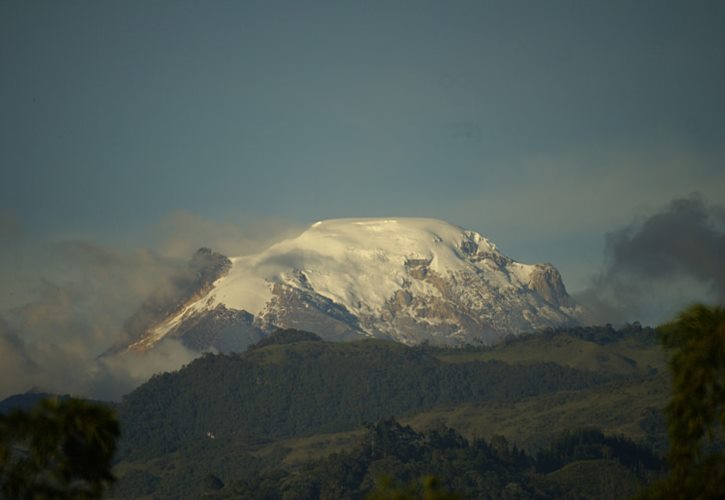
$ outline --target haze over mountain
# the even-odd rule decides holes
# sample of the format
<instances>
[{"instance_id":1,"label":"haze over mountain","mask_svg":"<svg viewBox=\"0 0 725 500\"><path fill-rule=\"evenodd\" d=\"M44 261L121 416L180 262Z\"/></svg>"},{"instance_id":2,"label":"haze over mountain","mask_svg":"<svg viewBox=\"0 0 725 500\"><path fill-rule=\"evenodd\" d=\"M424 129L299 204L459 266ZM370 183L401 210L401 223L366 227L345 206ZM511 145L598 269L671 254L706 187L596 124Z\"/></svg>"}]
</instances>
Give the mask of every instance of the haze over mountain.
<instances>
[{"instance_id":1,"label":"haze over mountain","mask_svg":"<svg viewBox=\"0 0 725 500\"><path fill-rule=\"evenodd\" d=\"M192 349L240 350L276 328L298 328L312 330L331 340L350 339L363 336L392 339L408 343L490 343L508 335L574 323L583 312L568 295L558 271L550 264L522 264L503 255L492 242L479 234L439 220L422 218L370 218L318 221L296 238L282 241L257 254L229 259L203 248L192 259L198 279L186 285L186 290L164 306L153 300L144 306L128 324L134 338L130 350L145 351L166 337L179 338Z\"/></svg>"}]
</instances>

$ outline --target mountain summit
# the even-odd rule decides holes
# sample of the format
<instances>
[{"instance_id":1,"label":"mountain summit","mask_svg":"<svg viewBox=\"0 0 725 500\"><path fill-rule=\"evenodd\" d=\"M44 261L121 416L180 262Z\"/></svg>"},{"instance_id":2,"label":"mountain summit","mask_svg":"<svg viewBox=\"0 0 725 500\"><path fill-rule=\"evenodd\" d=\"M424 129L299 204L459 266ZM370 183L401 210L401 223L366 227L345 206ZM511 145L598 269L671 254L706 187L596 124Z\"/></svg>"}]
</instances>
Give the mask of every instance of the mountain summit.
<instances>
[{"instance_id":1,"label":"mountain summit","mask_svg":"<svg viewBox=\"0 0 725 500\"><path fill-rule=\"evenodd\" d=\"M280 242L257 254L229 259L204 248L193 257L199 276L172 307L156 308L165 312L152 321L130 321L136 326L129 349L145 350L167 336L177 337L194 349L240 350L278 328L292 328L313 331L328 339L343 339L367 336L392 339L410 344L428 341L435 343L493 342L506 335L573 323L581 311L567 294L558 270L549 264L521 264L503 255L492 242L477 233L439 220L422 218L367 218L327 220L315 223L296 238Z\"/></svg>"}]
</instances>

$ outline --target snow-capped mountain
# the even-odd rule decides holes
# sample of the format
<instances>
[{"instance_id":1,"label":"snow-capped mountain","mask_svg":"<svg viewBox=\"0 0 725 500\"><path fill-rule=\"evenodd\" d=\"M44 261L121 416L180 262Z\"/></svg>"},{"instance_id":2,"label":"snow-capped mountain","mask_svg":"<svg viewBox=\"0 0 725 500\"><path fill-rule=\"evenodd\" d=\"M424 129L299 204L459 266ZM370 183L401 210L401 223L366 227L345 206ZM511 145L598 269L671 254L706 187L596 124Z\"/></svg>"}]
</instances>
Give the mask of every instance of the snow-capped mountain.
<instances>
[{"instance_id":1,"label":"snow-capped mountain","mask_svg":"<svg viewBox=\"0 0 725 500\"><path fill-rule=\"evenodd\" d=\"M200 278L192 282L176 304L150 322L138 322L130 350L146 350L167 336L180 338L188 345L199 350L212 347L222 350L239 350L277 328L296 328L315 332L328 339L342 339L366 336L389 338L408 343L427 341L434 343L492 342L504 336L575 322L581 311L568 295L557 270L550 264L521 264L503 255L494 244L479 234L439 220L419 218L370 218L366 219L340 219L317 222L296 238L280 242L258 254L228 259L203 248L194 256Z\"/></svg>"}]
</instances>

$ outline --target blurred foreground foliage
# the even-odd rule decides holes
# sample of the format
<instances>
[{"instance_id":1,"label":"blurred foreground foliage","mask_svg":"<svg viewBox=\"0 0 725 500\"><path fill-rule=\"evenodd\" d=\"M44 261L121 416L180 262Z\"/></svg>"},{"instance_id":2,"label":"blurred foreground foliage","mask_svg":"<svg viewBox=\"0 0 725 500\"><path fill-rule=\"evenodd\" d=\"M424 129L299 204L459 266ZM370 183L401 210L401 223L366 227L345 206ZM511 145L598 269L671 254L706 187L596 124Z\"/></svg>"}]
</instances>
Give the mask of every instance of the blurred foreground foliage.
<instances>
[{"instance_id":1,"label":"blurred foreground foliage","mask_svg":"<svg viewBox=\"0 0 725 500\"><path fill-rule=\"evenodd\" d=\"M663 345L670 351L669 365L672 376L672 396L666 410L669 445L668 458L670 472L667 478L653 485L642 497L648 499L706 499L725 498L725 459L723 433L725 426L725 308L694 305L680 313L677 318L659 328Z\"/></svg>"},{"instance_id":2,"label":"blurred foreground foliage","mask_svg":"<svg viewBox=\"0 0 725 500\"><path fill-rule=\"evenodd\" d=\"M0 492L2 498L21 499L90 499L101 498L106 487L113 483L115 479L111 472L112 462L121 428L114 413L108 406L72 398L49 398L42 401L30 410L15 410L5 415L0 415Z\"/></svg>"}]
</instances>

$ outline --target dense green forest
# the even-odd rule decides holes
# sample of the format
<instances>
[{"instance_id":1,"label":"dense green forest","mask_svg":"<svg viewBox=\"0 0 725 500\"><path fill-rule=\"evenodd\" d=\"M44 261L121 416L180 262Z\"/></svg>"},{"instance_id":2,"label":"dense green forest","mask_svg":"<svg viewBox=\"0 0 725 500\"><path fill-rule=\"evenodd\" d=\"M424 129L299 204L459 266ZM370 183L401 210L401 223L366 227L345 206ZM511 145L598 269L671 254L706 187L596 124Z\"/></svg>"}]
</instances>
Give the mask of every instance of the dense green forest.
<instances>
[{"instance_id":1,"label":"dense green forest","mask_svg":"<svg viewBox=\"0 0 725 500\"><path fill-rule=\"evenodd\" d=\"M203 356L177 372L157 375L125 398L118 408L123 430L116 469L119 480L112 495L121 498L215 495L221 497L314 498L358 498L380 486L387 473L402 487L415 488L426 475L435 474L442 488L457 491L465 497L520 498L572 497L602 497L592 492L610 491L614 497L633 493L661 470L660 456L666 444L663 412L669 387L664 355L653 330L634 324L618 330L610 326L554 330L512 339L498 345L442 348L426 345L411 347L375 339L345 343L324 342L308 332L281 331L240 354ZM370 440L385 429L384 435L402 439L401 449L376 448Z\"/></svg>"},{"instance_id":2,"label":"dense green forest","mask_svg":"<svg viewBox=\"0 0 725 500\"><path fill-rule=\"evenodd\" d=\"M605 374L580 370L549 362L541 362L515 366L496 360L449 363L440 360L423 348L413 348L391 342L372 339L347 343L305 341L282 345L272 345L237 355L207 355L194 361L178 373L156 376L124 399L120 411L124 432L120 458L141 458L169 452L212 433L218 438L250 442L323 432L343 431L384 417L407 415L437 406L489 401L509 402L558 391L577 390L621 380L629 380L631 375Z\"/></svg>"}]
</instances>

